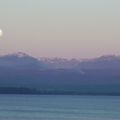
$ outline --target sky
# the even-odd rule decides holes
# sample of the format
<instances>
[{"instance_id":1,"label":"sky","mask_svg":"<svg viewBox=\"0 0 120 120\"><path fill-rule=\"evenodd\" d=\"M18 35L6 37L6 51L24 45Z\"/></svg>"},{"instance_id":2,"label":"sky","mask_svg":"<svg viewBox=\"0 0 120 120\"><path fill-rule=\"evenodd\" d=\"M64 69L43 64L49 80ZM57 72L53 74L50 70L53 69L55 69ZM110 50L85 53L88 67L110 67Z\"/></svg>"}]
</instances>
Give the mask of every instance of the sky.
<instances>
[{"instance_id":1,"label":"sky","mask_svg":"<svg viewBox=\"0 0 120 120\"><path fill-rule=\"evenodd\" d=\"M109 54L113 54L120 55L120 0L0 0L0 28L3 32L3 36L0 39L0 54L4 54L18 52L23 52L27 53L36 57L53 57L76 58L89 58Z\"/></svg>"}]
</instances>

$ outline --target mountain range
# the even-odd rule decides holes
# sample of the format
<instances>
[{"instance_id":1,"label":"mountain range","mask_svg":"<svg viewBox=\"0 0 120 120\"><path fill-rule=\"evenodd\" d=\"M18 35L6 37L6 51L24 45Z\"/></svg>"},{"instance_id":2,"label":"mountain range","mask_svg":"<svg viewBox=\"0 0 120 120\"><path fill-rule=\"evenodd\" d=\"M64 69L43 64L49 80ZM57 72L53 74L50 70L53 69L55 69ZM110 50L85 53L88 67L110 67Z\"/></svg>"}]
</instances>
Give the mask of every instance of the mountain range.
<instances>
[{"instance_id":1,"label":"mountain range","mask_svg":"<svg viewBox=\"0 0 120 120\"><path fill-rule=\"evenodd\" d=\"M120 56L116 56L112 55L102 56L97 58L85 60L81 60L71 59L71 60L59 58L52 58L54 59L46 58L42 58L38 59L31 56L27 54L20 52L17 53L0 56L0 93L16 93L16 91L21 90L24 88L24 92L26 90L30 91L30 93L34 93L63 94L77 94L108 95L120 95ZM31 92L32 89L34 91L35 89L35 92Z\"/></svg>"}]
</instances>

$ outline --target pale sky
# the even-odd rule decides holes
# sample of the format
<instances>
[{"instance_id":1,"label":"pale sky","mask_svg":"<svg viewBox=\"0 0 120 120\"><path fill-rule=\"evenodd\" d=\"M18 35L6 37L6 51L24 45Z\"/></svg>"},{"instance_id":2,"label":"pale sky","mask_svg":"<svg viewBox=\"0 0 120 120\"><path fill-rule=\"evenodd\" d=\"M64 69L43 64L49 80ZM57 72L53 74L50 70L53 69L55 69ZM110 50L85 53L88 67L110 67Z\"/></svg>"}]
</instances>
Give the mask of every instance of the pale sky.
<instances>
[{"instance_id":1,"label":"pale sky","mask_svg":"<svg viewBox=\"0 0 120 120\"><path fill-rule=\"evenodd\" d=\"M87 58L99 56L107 54L113 54L120 55L120 0L0 0L0 29L3 29L4 36L0 38L0 54L12 53L20 51L27 53L36 57L54 57L77 58Z\"/></svg>"}]
</instances>

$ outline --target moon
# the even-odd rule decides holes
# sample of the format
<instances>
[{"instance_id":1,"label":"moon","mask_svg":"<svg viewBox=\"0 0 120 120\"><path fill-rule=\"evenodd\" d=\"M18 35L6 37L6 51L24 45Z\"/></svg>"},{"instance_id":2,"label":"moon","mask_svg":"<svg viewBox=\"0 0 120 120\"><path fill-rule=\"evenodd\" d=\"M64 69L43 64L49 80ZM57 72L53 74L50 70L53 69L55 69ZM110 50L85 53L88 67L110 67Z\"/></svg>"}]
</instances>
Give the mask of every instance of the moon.
<instances>
[{"instance_id":1,"label":"moon","mask_svg":"<svg viewBox=\"0 0 120 120\"><path fill-rule=\"evenodd\" d=\"M3 35L3 32L1 28L0 30L0 37L4 36Z\"/></svg>"}]
</instances>

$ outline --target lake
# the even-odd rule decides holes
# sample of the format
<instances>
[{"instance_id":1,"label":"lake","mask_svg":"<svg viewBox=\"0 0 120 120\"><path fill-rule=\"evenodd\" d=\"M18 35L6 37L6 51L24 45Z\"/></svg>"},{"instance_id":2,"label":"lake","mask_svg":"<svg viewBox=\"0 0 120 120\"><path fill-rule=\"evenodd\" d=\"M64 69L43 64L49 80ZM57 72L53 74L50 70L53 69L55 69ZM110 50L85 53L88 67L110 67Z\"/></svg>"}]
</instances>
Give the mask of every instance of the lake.
<instances>
[{"instance_id":1,"label":"lake","mask_svg":"<svg viewBox=\"0 0 120 120\"><path fill-rule=\"evenodd\" d=\"M120 97L118 96L89 96L61 95L0 95L0 120L120 120Z\"/></svg>"}]
</instances>

